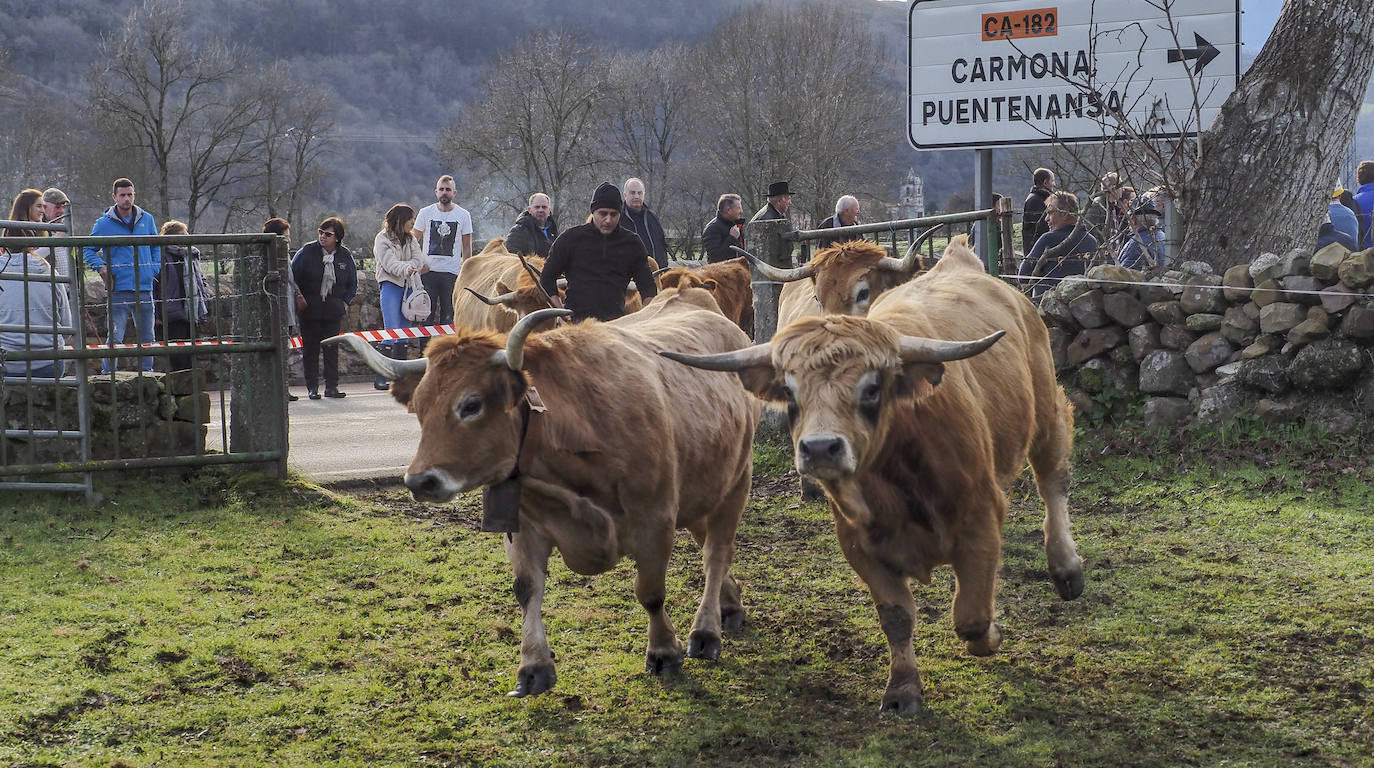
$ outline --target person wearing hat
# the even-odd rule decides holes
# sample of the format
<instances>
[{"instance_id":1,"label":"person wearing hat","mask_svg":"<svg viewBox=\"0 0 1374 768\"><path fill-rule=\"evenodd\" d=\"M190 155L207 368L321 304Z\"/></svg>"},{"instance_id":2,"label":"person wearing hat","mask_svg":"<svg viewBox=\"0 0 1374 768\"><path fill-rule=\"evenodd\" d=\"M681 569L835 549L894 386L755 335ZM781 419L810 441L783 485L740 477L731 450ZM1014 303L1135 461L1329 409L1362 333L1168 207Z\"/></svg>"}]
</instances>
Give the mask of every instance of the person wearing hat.
<instances>
[{"instance_id":1,"label":"person wearing hat","mask_svg":"<svg viewBox=\"0 0 1374 768\"><path fill-rule=\"evenodd\" d=\"M752 220L756 221L763 220L779 220L786 219L791 203L792 194L789 188L789 183L785 180L771 183L767 193L768 203L753 216Z\"/></svg>"},{"instance_id":2,"label":"person wearing hat","mask_svg":"<svg viewBox=\"0 0 1374 768\"><path fill-rule=\"evenodd\" d=\"M51 187L43 191L42 197L43 221L51 223L65 221L70 229L70 221L66 221L66 207L69 203L69 199L61 189ZM57 274L64 276L70 276L70 253L68 247L64 246L52 247L52 256L50 260Z\"/></svg>"},{"instance_id":3,"label":"person wearing hat","mask_svg":"<svg viewBox=\"0 0 1374 768\"><path fill-rule=\"evenodd\" d=\"M595 190L590 203L591 218L587 223L567 229L553 243L540 278L540 286L558 304L558 278L567 277L565 306L573 312L573 323L591 318L607 322L623 315L626 287L630 280L635 282L643 302L647 304L657 292L645 248L638 235L619 225L624 202L620 190L609 182L602 182Z\"/></svg>"},{"instance_id":4,"label":"person wearing hat","mask_svg":"<svg viewBox=\"0 0 1374 768\"><path fill-rule=\"evenodd\" d=\"M1328 207L1328 216L1335 230L1344 234L1354 243L1359 243L1359 220L1355 211L1358 206L1354 202L1352 194L1338 185L1333 192L1332 200Z\"/></svg>"},{"instance_id":5,"label":"person wearing hat","mask_svg":"<svg viewBox=\"0 0 1374 768\"><path fill-rule=\"evenodd\" d=\"M1165 255L1163 230L1159 225L1161 213L1147 200L1130 212L1128 218L1131 234L1117 256L1117 265L1137 270L1143 270L1156 266L1167 266L1167 259Z\"/></svg>"}]
</instances>

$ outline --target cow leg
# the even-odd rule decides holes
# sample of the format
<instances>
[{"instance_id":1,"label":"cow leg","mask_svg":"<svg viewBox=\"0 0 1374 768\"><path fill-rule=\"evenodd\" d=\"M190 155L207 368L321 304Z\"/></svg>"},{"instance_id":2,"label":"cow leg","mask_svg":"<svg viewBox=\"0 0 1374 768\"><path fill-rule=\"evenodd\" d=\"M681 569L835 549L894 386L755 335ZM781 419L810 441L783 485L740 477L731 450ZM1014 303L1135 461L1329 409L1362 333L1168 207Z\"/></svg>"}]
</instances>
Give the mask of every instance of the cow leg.
<instances>
[{"instance_id":1,"label":"cow leg","mask_svg":"<svg viewBox=\"0 0 1374 768\"><path fill-rule=\"evenodd\" d=\"M637 599L649 615L649 642L646 654L646 672L657 675L673 674L680 670L683 658L683 650L665 608L665 584L666 572L673 541L673 529L669 529L660 541L654 543L649 550L636 559L636 578L635 591Z\"/></svg>"},{"instance_id":2,"label":"cow leg","mask_svg":"<svg viewBox=\"0 0 1374 768\"><path fill-rule=\"evenodd\" d=\"M994 491L995 499L989 500L988 505L1000 504L1002 509L995 511L989 510L987 505L970 508L965 512L965 518L970 522L951 559L956 578L956 591L953 603L953 615L956 632L965 643L969 653L976 656L986 656L997 652L1001 642L1000 630L993 620L996 580L1000 565L1001 543L1001 521L1005 513L1006 500L1000 491ZM976 517L984 515L989 519L977 522Z\"/></svg>"},{"instance_id":3,"label":"cow leg","mask_svg":"<svg viewBox=\"0 0 1374 768\"><path fill-rule=\"evenodd\" d=\"M842 550L851 566L869 589L876 609L882 630L888 642L890 658L889 680L881 702L880 711L892 710L902 714L916 714L923 708L923 695L920 677L916 664L912 637L915 613L914 601L907 576L872 558L864 551L857 535L848 525L838 524L837 528Z\"/></svg>"},{"instance_id":4,"label":"cow leg","mask_svg":"<svg viewBox=\"0 0 1374 768\"><path fill-rule=\"evenodd\" d=\"M542 617L542 599L544 595L548 561L552 550L550 541L531 529L505 537L505 547L514 572L514 593L522 612L520 663L516 687L509 695L516 696L537 695L551 689L557 681L553 654L548 644Z\"/></svg>"},{"instance_id":5,"label":"cow leg","mask_svg":"<svg viewBox=\"0 0 1374 768\"><path fill-rule=\"evenodd\" d=\"M1046 514L1043 526L1045 547L1050 574L1058 594L1064 600L1072 600L1081 595L1084 587L1083 566L1071 534L1067 491L1070 477L1071 429L1071 415L1066 406L1054 414L1053 421L1042 430L1031 450L1029 457L1039 492L1046 505ZM1062 403L1063 397L1061 392L1057 397Z\"/></svg>"},{"instance_id":6,"label":"cow leg","mask_svg":"<svg viewBox=\"0 0 1374 768\"><path fill-rule=\"evenodd\" d=\"M716 513L705 522L704 535L692 532L702 546L705 576L705 587L690 637L687 655L693 658L718 659L721 651L721 634L728 620L732 629L742 625L744 616L739 600L738 586L730 575L734 552L736 530L747 498L748 486L747 481L719 506ZM733 604L726 604L726 592Z\"/></svg>"}]
</instances>

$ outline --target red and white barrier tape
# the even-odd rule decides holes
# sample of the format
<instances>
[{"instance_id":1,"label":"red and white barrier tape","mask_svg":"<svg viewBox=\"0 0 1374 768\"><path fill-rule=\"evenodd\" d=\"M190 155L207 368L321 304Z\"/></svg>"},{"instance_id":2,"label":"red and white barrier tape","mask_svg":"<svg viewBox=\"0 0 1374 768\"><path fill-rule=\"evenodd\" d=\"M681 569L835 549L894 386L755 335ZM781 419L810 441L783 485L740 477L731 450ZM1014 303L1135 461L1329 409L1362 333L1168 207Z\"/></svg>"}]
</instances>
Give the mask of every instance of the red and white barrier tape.
<instances>
[{"instance_id":1,"label":"red and white barrier tape","mask_svg":"<svg viewBox=\"0 0 1374 768\"><path fill-rule=\"evenodd\" d=\"M357 336L371 342L411 339L455 334L455 327L451 324L425 326L394 329L370 330L349 332L341 335ZM301 337L293 337L290 341L290 348L295 349L302 347Z\"/></svg>"},{"instance_id":2,"label":"red and white barrier tape","mask_svg":"<svg viewBox=\"0 0 1374 768\"><path fill-rule=\"evenodd\" d=\"M357 336L372 342L421 338L453 334L456 328L451 324L436 325L395 329L384 329L349 332L341 335ZM216 340L192 341L155 342L144 344L130 343L112 344L88 344L87 349L117 349L140 348L147 349L169 347L213 346L237 343L233 341ZM290 348L297 349L302 347L302 339L297 335L289 340Z\"/></svg>"}]
</instances>

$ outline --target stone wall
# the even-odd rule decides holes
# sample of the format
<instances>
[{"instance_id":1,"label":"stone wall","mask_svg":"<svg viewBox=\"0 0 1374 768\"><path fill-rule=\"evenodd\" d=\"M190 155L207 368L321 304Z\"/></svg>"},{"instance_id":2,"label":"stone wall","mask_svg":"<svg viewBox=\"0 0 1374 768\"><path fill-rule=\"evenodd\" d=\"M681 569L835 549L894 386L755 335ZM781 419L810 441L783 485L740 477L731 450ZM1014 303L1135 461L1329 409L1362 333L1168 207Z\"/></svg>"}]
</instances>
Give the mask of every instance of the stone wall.
<instances>
[{"instance_id":1,"label":"stone wall","mask_svg":"<svg viewBox=\"0 0 1374 768\"><path fill-rule=\"evenodd\" d=\"M169 373L94 375L90 377L90 418L92 457L97 459L150 457L195 454L198 444L203 452L212 403L203 372L187 370ZM26 430L79 430L76 389L64 386L11 384L4 387L3 405L6 428ZM7 448L7 463L41 463L78 460L81 453L78 439L36 438L32 440L9 438Z\"/></svg>"},{"instance_id":2,"label":"stone wall","mask_svg":"<svg viewBox=\"0 0 1374 768\"><path fill-rule=\"evenodd\" d=\"M1038 307L1049 329L1057 373L1081 413L1122 415L1138 403L1149 426L1165 426L1195 419L1212 424L1250 413L1269 423L1307 421L1333 431L1350 431L1374 413L1374 371L1370 368L1374 338L1374 250L1351 253L1337 243L1314 254L1299 249L1281 256L1267 253L1217 276L1205 262L1185 262L1181 268L1150 277L1118 266L1097 266L1082 278L1067 279L1043 296Z\"/></svg>"}]
</instances>

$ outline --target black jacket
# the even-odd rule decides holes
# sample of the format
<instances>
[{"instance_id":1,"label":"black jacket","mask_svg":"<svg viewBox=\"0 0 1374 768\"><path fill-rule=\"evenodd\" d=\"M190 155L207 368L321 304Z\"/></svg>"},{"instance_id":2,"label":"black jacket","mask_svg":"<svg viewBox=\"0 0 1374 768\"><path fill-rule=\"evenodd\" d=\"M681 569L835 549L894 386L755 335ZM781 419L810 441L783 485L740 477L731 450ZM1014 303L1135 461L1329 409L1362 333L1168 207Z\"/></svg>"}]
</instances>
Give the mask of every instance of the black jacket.
<instances>
[{"instance_id":1,"label":"black jacket","mask_svg":"<svg viewBox=\"0 0 1374 768\"><path fill-rule=\"evenodd\" d=\"M341 245L337 246L334 255L335 282L327 298L321 298L320 293L324 273L323 262L323 251L318 241L312 241L300 249L291 261L291 269L297 285L307 300L307 307L301 315L302 320L314 321L337 320L346 314L348 306L357 293L357 280L356 265L348 249Z\"/></svg>"},{"instance_id":2,"label":"black jacket","mask_svg":"<svg viewBox=\"0 0 1374 768\"><path fill-rule=\"evenodd\" d=\"M824 248L839 242L855 239L862 239L861 236L841 236L839 237L822 237L818 242L818 248ZM838 217L835 214L823 220L818 226L818 229L832 228L848 226L855 226L859 224L857 217L853 225L846 225L838 221Z\"/></svg>"},{"instance_id":3,"label":"black jacket","mask_svg":"<svg viewBox=\"0 0 1374 768\"><path fill-rule=\"evenodd\" d=\"M666 265L668 258L665 232L658 218L645 204L637 215L627 206L622 207L620 226L635 232L639 237L649 256L660 266Z\"/></svg>"},{"instance_id":4,"label":"black jacket","mask_svg":"<svg viewBox=\"0 0 1374 768\"><path fill-rule=\"evenodd\" d=\"M558 277L567 277L566 308L573 310L575 323L590 318L608 321L623 315L626 287L630 279L635 281L642 299L647 303L657 292L644 247L635 233L620 226L604 237L592 222L567 230L553 243L540 278L540 284L549 295L556 295Z\"/></svg>"},{"instance_id":5,"label":"black jacket","mask_svg":"<svg viewBox=\"0 0 1374 768\"><path fill-rule=\"evenodd\" d=\"M547 238L535 219L528 211L523 211L507 234L504 247L511 253L527 255L534 254L547 258L552 244L559 234L555 220L551 215L547 220L548 234Z\"/></svg>"},{"instance_id":6,"label":"black jacket","mask_svg":"<svg viewBox=\"0 0 1374 768\"><path fill-rule=\"evenodd\" d=\"M1036 186L1031 189L1024 203L1021 228L1022 240L1022 253L1028 255L1041 235L1050 231L1044 215L1047 199L1051 193L1048 189Z\"/></svg>"},{"instance_id":7,"label":"black jacket","mask_svg":"<svg viewBox=\"0 0 1374 768\"><path fill-rule=\"evenodd\" d=\"M714 263L734 258L739 255L730 249L731 244L743 248L742 232L740 238L732 238L729 233L729 229L741 222L730 222L717 215L704 229L702 235L702 244L707 256L707 262Z\"/></svg>"}]
</instances>

